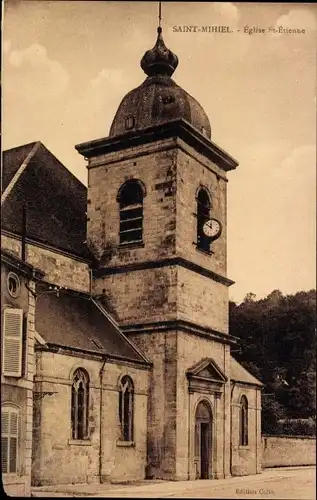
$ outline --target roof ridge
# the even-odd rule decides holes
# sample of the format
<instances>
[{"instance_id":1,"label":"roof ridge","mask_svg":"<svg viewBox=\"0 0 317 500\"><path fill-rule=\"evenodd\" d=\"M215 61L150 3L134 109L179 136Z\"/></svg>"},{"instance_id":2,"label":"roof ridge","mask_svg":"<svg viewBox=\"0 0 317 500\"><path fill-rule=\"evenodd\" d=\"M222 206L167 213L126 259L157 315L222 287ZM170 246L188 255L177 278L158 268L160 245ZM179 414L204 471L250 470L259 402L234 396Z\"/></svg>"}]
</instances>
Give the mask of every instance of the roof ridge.
<instances>
[{"instance_id":1,"label":"roof ridge","mask_svg":"<svg viewBox=\"0 0 317 500\"><path fill-rule=\"evenodd\" d=\"M24 148L29 146L33 146L37 143L39 143L42 141L31 141L31 142L24 144L22 144L18 146L16 146L3 150L3 154L19 149Z\"/></svg>"},{"instance_id":2,"label":"roof ridge","mask_svg":"<svg viewBox=\"0 0 317 500\"><path fill-rule=\"evenodd\" d=\"M72 172L61 162L57 156L53 153L41 142L39 142L40 146L52 157L56 160L56 161L67 173L69 175L79 184L87 190L88 189L86 185Z\"/></svg>"},{"instance_id":3,"label":"roof ridge","mask_svg":"<svg viewBox=\"0 0 317 500\"><path fill-rule=\"evenodd\" d=\"M21 164L4 191L1 197L1 205L3 204L12 191L15 185L29 164L30 161L34 156L39 148L41 144L40 141L36 141L31 149ZM34 143L30 143L30 145L32 144Z\"/></svg>"}]
</instances>

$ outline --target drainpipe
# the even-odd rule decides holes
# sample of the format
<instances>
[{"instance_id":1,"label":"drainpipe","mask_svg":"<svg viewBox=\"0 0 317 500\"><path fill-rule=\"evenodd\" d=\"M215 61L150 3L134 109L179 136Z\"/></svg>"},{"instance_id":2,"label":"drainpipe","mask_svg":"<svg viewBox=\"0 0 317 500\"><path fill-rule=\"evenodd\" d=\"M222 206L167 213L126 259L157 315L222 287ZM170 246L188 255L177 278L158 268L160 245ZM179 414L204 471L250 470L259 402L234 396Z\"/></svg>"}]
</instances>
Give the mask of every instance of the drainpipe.
<instances>
[{"instance_id":1,"label":"drainpipe","mask_svg":"<svg viewBox=\"0 0 317 500\"><path fill-rule=\"evenodd\" d=\"M255 395L256 395L255 406L255 449L255 475L257 472L257 462L258 458L257 455L258 451L257 434L257 389Z\"/></svg>"},{"instance_id":2,"label":"drainpipe","mask_svg":"<svg viewBox=\"0 0 317 500\"><path fill-rule=\"evenodd\" d=\"M190 410L191 400L189 386L188 389L188 480L190 480L190 474L191 454L191 448L190 444L192 427L191 418L191 412Z\"/></svg>"},{"instance_id":3,"label":"drainpipe","mask_svg":"<svg viewBox=\"0 0 317 500\"><path fill-rule=\"evenodd\" d=\"M92 274L92 270L90 267L89 272L89 292L91 298L92 296L92 283L93 279Z\"/></svg>"},{"instance_id":4,"label":"drainpipe","mask_svg":"<svg viewBox=\"0 0 317 500\"><path fill-rule=\"evenodd\" d=\"M102 408L103 410L103 378L105 367L106 362L108 358L106 355L99 373L100 379L100 414L99 419L100 423L99 454L99 477L100 485L103 481L102 480L102 461L103 441L102 437L103 421L103 413Z\"/></svg>"},{"instance_id":5,"label":"drainpipe","mask_svg":"<svg viewBox=\"0 0 317 500\"><path fill-rule=\"evenodd\" d=\"M256 389L256 401L255 408L256 406L255 413L255 431L256 445L255 464L255 472L257 475L258 461L258 434L257 430L258 426L258 389Z\"/></svg>"},{"instance_id":6,"label":"drainpipe","mask_svg":"<svg viewBox=\"0 0 317 500\"><path fill-rule=\"evenodd\" d=\"M232 416L232 412L233 412L232 408L233 396L233 391L236 385L234 381L233 380L233 385L231 390L230 409L230 474L232 477L232 451L233 443L232 436L233 438L232 425L233 421Z\"/></svg>"},{"instance_id":7,"label":"drainpipe","mask_svg":"<svg viewBox=\"0 0 317 500\"><path fill-rule=\"evenodd\" d=\"M26 245L27 225L27 217L26 204L24 203L22 207L22 229L21 248L21 259L22 261L26 261Z\"/></svg>"}]
</instances>

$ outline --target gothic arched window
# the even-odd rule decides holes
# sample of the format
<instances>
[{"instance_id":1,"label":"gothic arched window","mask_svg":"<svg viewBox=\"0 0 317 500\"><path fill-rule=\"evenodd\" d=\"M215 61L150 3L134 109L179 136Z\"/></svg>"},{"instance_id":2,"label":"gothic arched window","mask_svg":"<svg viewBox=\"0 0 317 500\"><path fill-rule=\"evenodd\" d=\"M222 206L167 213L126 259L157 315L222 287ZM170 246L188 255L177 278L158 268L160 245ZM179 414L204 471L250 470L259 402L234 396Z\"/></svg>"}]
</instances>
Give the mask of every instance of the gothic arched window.
<instances>
[{"instance_id":1,"label":"gothic arched window","mask_svg":"<svg viewBox=\"0 0 317 500\"><path fill-rule=\"evenodd\" d=\"M247 396L242 395L240 401L240 414L239 419L240 423L239 436L239 443L242 447L248 445L248 401L246 397Z\"/></svg>"},{"instance_id":2,"label":"gothic arched window","mask_svg":"<svg viewBox=\"0 0 317 500\"><path fill-rule=\"evenodd\" d=\"M88 418L89 396L89 377L86 371L80 368L78 368L74 373L72 386L71 409L72 438L81 440L88 438Z\"/></svg>"},{"instance_id":3,"label":"gothic arched window","mask_svg":"<svg viewBox=\"0 0 317 500\"><path fill-rule=\"evenodd\" d=\"M198 192L197 197L197 247L202 250L206 251L210 251L210 239L204 234L203 229L204 223L210 218L210 214L211 204L209 194L205 188L201 187Z\"/></svg>"},{"instance_id":4,"label":"gothic arched window","mask_svg":"<svg viewBox=\"0 0 317 500\"><path fill-rule=\"evenodd\" d=\"M132 380L129 376L125 376L120 380L119 399L119 415L121 430L121 440L126 441L133 441L133 431L134 409L134 389Z\"/></svg>"},{"instance_id":5,"label":"gothic arched window","mask_svg":"<svg viewBox=\"0 0 317 500\"><path fill-rule=\"evenodd\" d=\"M120 244L133 243L137 243L142 242L143 236L143 206L144 190L140 181L133 179L123 184L120 189L117 197L120 207Z\"/></svg>"}]
</instances>

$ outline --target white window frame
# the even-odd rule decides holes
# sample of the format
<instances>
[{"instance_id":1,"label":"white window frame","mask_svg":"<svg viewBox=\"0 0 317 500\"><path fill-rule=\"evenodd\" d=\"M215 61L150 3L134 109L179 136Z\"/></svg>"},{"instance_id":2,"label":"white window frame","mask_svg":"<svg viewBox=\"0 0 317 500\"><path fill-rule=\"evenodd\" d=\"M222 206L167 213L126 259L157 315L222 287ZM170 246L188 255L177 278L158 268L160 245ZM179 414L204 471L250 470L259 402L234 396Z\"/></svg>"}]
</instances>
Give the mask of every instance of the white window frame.
<instances>
[{"instance_id":1,"label":"white window frame","mask_svg":"<svg viewBox=\"0 0 317 500\"><path fill-rule=\"evenodd\" d=\"M21 283L19 278L17 274L13 272L9 272L7 278L7 288L10 295L14 298L15 298L19 297L21 288ZM10 288L10 279L13 279L15 282L16 286L16 290L14 293Z\"/></svg>"},{"instance_id":2,"label":"white window frame","mask_svg":"<svg viewBox=\"0 0 317 500\"><path fill-rule=\"evenodd\" d=\"M3 311L3 333L2 356L2 371L4 376L22 378L22 367L23 345L23 309L15 309L17 308L6 307ZM10 358L16 349L17 351L18 362L16 370L12 370L6 365L10 364ZM18 322L15 333L10 326L10 320L12 321L14 314Z\"/></svg>"}]
</instances>

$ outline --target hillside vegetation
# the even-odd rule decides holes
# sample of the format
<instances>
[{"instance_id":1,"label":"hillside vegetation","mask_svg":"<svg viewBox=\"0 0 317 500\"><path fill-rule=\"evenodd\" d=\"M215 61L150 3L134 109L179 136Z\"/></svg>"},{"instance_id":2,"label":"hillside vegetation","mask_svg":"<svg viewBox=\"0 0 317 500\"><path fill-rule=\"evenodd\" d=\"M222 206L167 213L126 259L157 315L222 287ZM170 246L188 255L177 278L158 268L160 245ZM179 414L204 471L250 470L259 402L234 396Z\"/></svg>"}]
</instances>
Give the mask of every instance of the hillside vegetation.
<instances>
[{"instance_id":1,"label":"hillside vegetation","mask_svg":"<svg viewBox=\"0 0 317 500\"><path fill-rule=\"evenodd\" d=\"M240 363L256 377L265 384L262 393L262 429L264 433L305 434L314 434L315 430L316 400L316 291L300 292L293 295L283 295L279 290L275 290L265 298L257 301L255 294L249 293L240 305L230 302L229 316L230 328L230 334L241 338L241 349L233 349L233 354Z\"/></svg>"}]
</instances>

